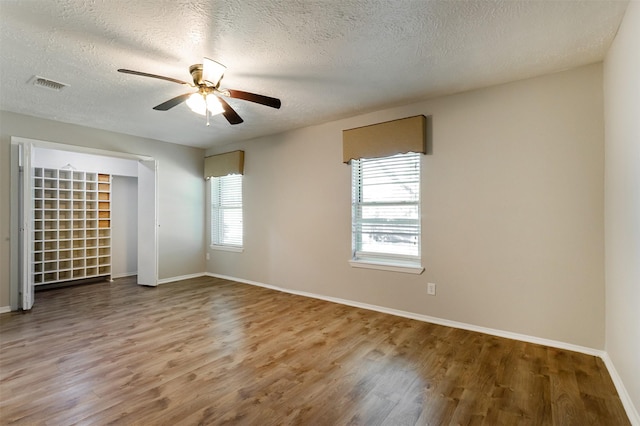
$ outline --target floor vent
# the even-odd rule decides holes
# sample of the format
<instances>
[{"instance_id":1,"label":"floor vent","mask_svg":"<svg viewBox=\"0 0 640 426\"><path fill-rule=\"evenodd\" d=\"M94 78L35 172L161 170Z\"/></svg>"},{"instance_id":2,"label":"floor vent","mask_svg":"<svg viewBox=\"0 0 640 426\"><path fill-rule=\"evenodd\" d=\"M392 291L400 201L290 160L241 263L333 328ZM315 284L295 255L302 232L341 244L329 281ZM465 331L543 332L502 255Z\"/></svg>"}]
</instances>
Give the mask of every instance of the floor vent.
<instances>
[{"instance_id":1,"label":"floor vent","mask_svg":"<svg viewBox=\"0 0 640 426\"><path fill-rule=\"evenodd\" d=\"M43 77L37 76L33 76L30 82L35 86L45 88L51 90L60 91L69 85L67 84L51 80Z\"/></svg>"}]
</instances>

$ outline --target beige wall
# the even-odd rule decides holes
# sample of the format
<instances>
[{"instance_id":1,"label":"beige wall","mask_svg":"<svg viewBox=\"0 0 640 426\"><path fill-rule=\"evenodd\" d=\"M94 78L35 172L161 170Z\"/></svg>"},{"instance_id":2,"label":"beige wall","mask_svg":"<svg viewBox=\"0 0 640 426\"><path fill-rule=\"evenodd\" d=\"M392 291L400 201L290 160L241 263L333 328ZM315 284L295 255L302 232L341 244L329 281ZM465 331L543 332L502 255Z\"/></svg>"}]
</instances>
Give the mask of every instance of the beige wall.
<instances>
[{"instance_id":1,"label":"beige wall","mask_svg":"<svg viewBox=\"0 0 640 426\"><path fill-rule=\"evenodd\" d=\"M636 422L640 422L640 320L640 54L640 2L630 2L619 31L607 55L604 65L605 112L605 222L606 312L606 350L613 362L635 408Z\"/></svg>"},{"instance_id":2,"label":"beige wall","mask_svg":"<svg viewBox=\"0 0 640 426\"><path fill-rule=\"evenodd\" d=\"M163 279L204 272L203 250L204 246L204 211L203 150L147 139L41 119L0 110L0 307L9 306L10 219L10 138L14 136L130 153L153 156L159 163L159 278Z\"/></svg>"},{"instance_id":3,"label":"beige wall","mask_svg":"<svg viewBox=\"0 0 640 426\"><path fill-rule=\"evenodd\" d=\"M213 251L207 268L210 272L281 287L370 304L600 349L604 348L603 131L602 65L597 64L566 72L417 103L210 150L208 154L240 149L246 150L244 190L245 210L245 249L243 253ZM422 206L423 275L418 275L350 268L350 167L341 163L341 130L419 114L433 115L433 154L423 157ZM427 282L438 283L437 297L426 295Z\"/></svg>"}]
</instances>

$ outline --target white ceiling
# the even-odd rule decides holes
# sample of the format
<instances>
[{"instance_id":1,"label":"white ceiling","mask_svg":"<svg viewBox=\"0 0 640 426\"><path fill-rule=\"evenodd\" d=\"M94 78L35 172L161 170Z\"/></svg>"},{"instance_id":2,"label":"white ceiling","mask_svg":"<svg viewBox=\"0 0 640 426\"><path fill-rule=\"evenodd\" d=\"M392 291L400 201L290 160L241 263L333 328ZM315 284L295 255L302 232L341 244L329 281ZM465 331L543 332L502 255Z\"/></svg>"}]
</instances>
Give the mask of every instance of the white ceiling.
<instances>
[{"instance_id":1,"label":"white ceiling","mask_svg":"<svg viewBox=\"0 0 640 426\"><path fill-rule=\"evenodd\" d=\"M0 0L0 108L8 111L198 147L208 147L315 124L407 102L550 73L602 60L623 16L628 1L539 1L315 0ZM277 110L240 100L227 100L246 122L231 127L222 116L213 116L210 128L183 104L163 113L151 108L188 90L179 84L115 72L122 67L190 81L189 65L200 62L204 55L228 66L221 86L281 98L283 107ZM35 87L28 82L35 75L70 84L60 92Z\"/></svg>"}]
</instances>

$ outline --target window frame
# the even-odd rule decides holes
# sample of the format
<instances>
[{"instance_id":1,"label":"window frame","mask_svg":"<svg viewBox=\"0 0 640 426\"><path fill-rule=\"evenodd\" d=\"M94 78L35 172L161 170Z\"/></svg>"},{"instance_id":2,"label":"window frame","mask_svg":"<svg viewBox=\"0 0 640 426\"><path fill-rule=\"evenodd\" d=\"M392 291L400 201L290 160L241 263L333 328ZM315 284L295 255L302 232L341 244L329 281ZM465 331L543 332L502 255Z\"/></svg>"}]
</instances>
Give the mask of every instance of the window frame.
<instances>
[{"instance_id":1,"label":"window frame","mask_svg":"<svg viewBox=\"0 0 640 426\"><path fill-rule=\"evenodd\" d=\"M229 175L217 177L212 177L208 179L209 189L208 187L209 203L209 224L210 228L209 237L209 248L216 250L235 252L242 252L244 249L244 195L243 174L229 174ZM239 209L242 223L240 228L241 232L240 240L240 244L232 244L219 241L214 238L214 231L219 225L214 224L214 220L220 219L220 210L233 210ZM220 190L220 183L232 176L240 178L240 205L219 205L215 203L215 199L219 197L213 192ZM225 225L223 220L222 226Z\"/></svg>"},{"instance_id":2,"label":"window frame","mask_svg":"<svg viewBox=\"0 0 640 426\"><path fill-rule=\"evenodd\" d=\"M425 269L421 266L422 258L422 243L421 239L422 229L421 204L422 156L418 153L408 152L410 153L396 154L384 157L368 159L351 160L351 258L349 262L352 267L383 270L415 274L421 274ZM357 228L362 226L362 219L357 213L362 211L362 207L377 206L417 206L417 255L406 255L391 252L381 253L362 250L362 229L358 232ZM417 201L405 200L391 201L387 200L377 201L363 201L362 166L362 161L379 160L409 154L408 162L417 162L418 168L417 185ZM403 223L401 219L396 219L397 223ZM386 223L393 225L393 221Z\"/></svg>"}]
</instances>

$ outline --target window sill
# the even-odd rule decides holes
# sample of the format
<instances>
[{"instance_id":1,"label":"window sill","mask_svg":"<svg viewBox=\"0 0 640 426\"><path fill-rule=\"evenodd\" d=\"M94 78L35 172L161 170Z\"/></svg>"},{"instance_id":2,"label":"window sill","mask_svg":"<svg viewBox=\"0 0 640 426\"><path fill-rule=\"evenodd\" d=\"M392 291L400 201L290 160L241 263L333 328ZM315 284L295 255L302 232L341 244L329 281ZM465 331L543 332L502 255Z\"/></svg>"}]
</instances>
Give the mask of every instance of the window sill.
<instances>
[{"instance_id":1,"label":"window sill","mask_svg":"<svg viewBox=\"0 0 640 426\"><path fill-rule=\"evenodd\" d=\"M210 249L215 250L222 251L235 252L240 253L244 251L243 247L239 246L234 246L214 245L210 245Z\"/></svg>"},{"instance_id":2,"label":"window sill","mask_svg":"<svg viewBox=\"0 0 640 426\"><path fill-rule=\"evenodd\" d=\"M353 260L349 260L350 265L355 268L360 268L380 270L395 272L405 273L419 275L424 271L424 267L411 266L407 266L395 264L368 261L360 260L355 260L351 259Z\"/></svg>"}]
</instances>

